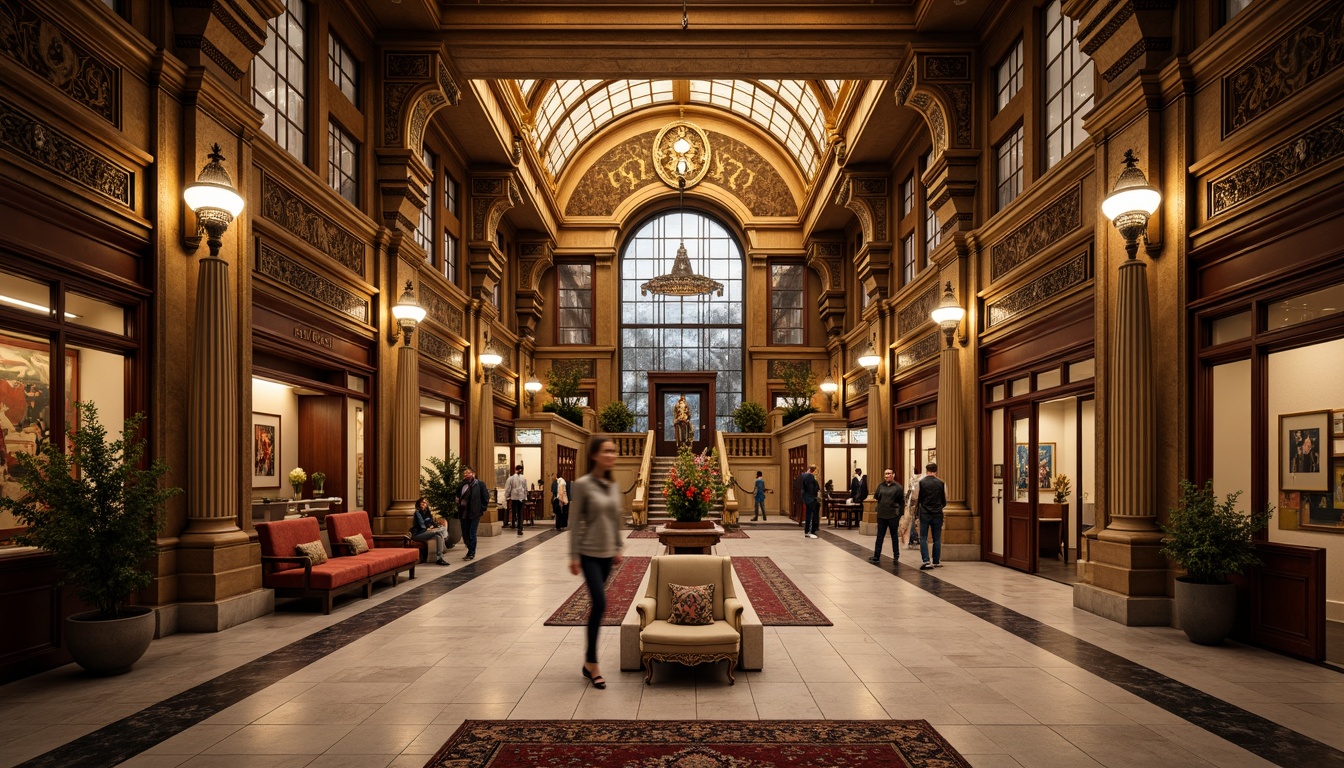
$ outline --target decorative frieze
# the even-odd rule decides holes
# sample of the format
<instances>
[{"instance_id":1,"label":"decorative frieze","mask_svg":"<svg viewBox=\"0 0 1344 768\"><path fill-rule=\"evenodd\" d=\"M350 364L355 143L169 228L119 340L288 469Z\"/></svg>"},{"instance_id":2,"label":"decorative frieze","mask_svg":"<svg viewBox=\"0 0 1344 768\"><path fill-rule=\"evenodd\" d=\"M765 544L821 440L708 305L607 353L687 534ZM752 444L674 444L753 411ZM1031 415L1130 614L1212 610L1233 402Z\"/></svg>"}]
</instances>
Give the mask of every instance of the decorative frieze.
<instances>
[{"instance_id":1,"label":"decorative frieze","mask_svg":"<svg viewBox=\"0 0 1344 768\"><path fill-rule=\"evenodd\" d=\"M962 55L941 56L937 55L928 55L923 58L924 70L924 80L963 80L969 78L970 61L968 56Z\"/></svg>"},{"instance_id":2,"label":"decorative frieze","mask_svg":"<svg viewBox=\"0 0 1344 768\"><path fill-rule=\"evenodd\" d=\"M515 383L513 379L507 376L499 375L492 375L490 381L492 390L498 395L509 400L515 400Z\"/></svg>"},{"instance_id":3,"label":"decorative frieze","mask_svg":"<svg viewBox=\"0 0 1344 768\"><path fill-rule=\"evenodd\" d=\"M399 78L424 78L429 76L430 68L430 56L426 53L387 53L385 57L385 72L388 77Z\"/></svg>"},{"instance_id":4,"label":"decorative frieze","mask_svg":"<svg viewBox=\"0 0 1344 768\"><path fill-rule=\"evenodd\" d=\"M570 358L553 360L551 368L557 373L566 372L573 370L577 370L581 378L590 379L596 377L596 368L597 360L593 358Z\"/></svg>"},{"instance_id":5,"label":"decorative frieze","mask_svg":"<svg viewBox=\"0 0 1344 768\"><path fill-rule=\"evenodd\" d=\"M1048 205L1024 224L1011 232L991 248L991 279L996 280L1030 258L1082 226L1082 191L1080 185L1076 185Z\"/></svg>"},{"instance_id":6,"label":"decorative frieze","mask_svg":"<svg viewBox=\"0 0 1344 768\"><path fill-rule=\"evenodd\" d=\"M289 190L268 175L264 175L262 183L262 215L314 247L360 277L365 275L365 246L357 237L338 226L311 206L303 198Z\"/></svg>"},{"instance_id":7,"label":"decorative frieze","mask_svg":"<svg viewBox=\"0 0 1344 768\"><path fill-rule=\"evenodd\" d=\"M70 98L114 125L119 125L119 69L94 56L85 46L67 37L61 28L31 9L30 3L0 0L0 52L43 79Z\"/></svg>"},{"instance_id":8,"label":"decorative frieze","mask_svg":"<svg viewBox=\"0 0 1344 768\"><path fill-rule=\"evenodd\" d=\"M263 242L257 250L256 271L285 285L323 305L330 307L367 325L370 321L370 304L368 299L349 291Z\"/></svg>"},{"instance_id":9,"label":"decorative frieze","mask_svg":"<svg viewBox=\"0 0 1344 768\"><path fill-rule=\"evenodd\" d=\"M427 285L422 284L420 288L421 298L421 304L426 310L427 316L458 336L463 337L464 313L462 309Z\"/></svg>"},{"instance_id":10,"label":"decorative frieze","mask_svg":"<svg viewBox=\"0 0 1344 768\"><path fill-rule=\"evenodd\" d=\"M4 99L0 99L0 145L31 162L68 179L81 187L111 199L127 207L132 207L134 174L130 170L120 167L83 144Z\"/></svg>"},{"instance_id":11,"label":"decorative frieze","mask_svg":"<svg viewBox=\"0 0 1344 768\"><path fill-rule=\"evenodd\" d=\"M846 390L846 401L853 401L867 394L873 382L873 373L867 370L863 370L862 372L849 381Z\"/></svg>"},{"instance_id":12,"label":"decorative frieze","mask_svg":"<svg viewBox=\"0 0 1344 768\"><path fill-rule=\"evenodd\" d=\"M1210 216L1217 216L1237 206L1291 181L1295 178L1344 155L1344 113L1340 113L1275 146L1232 171L1210 182L1208 188Z\"/></svg>"},{"instance_id":13,"label":"decorative frieze","mask_svg":"<svg viewBox=\"0 0 1344 768\"><path fill-rule=\"evenodd\" d=\"M897 312L897 334L898 338L909 334L924 324L931 321L931 312L936 307L938 299L937 284L934 283L925 291L909 301Z\"/></svg>"},{"instance_id":14,"label":"decorative frieze","mask_svg":"<svg viewBox=\"0 0 1344 768\"><path fill-rule=\"evenodd\" d=\"M401 113L404 104L411 94L417 88L417 83L385 83L382 88L384 109L383 130L383 144L387 146L395 146L400 143Z\"/></svg>"},{"instance_id":15,"label":"decorative frieze","mask_svg":"<svg viewBox=\"0 0 1344 768\"><path fill-rule=\"evenodd\" d=\"M1344 61L1344 5L1329 3L1312 18L1280 38L1249 63L1225 77L1223 83L1224 137L1249 123L1335 69Z\"/></svg>"},{"instance_id":16,"label":"decorative frieze","mask_svg":"<svg viewBox=\"0 0 1344 768\"><path fill-rule=\"evenodd\" d=\"M1090 251L1084 251L1065 263L1006 295L986 304L986 327L991 328L1029 311L1076 286L1085 283L1093 277L1093 260Z\"/></svg>"},{"instance_id":17,"label":"decorative frieze","mask_svg":"<svg viewBox=\"0 0 1344 768\"><path fill-rule=\"evenodd\" d=\"M896 365L897 370L914 366L939 354L942 343L942 336L939 331L935 331L920 339L897 354Z\"/></svg>"},{"instance_id":18,"label":"decorative frieze","mask_svg":"<svg viewBox=\"0 0 1344 768\"><path fill-rule=\"evenodd\" d=\"M444 364L465 371L464 360L464 352L442 338L422 328L418 334L420 351L430 357Z\"/></svg>"}]
</instances>

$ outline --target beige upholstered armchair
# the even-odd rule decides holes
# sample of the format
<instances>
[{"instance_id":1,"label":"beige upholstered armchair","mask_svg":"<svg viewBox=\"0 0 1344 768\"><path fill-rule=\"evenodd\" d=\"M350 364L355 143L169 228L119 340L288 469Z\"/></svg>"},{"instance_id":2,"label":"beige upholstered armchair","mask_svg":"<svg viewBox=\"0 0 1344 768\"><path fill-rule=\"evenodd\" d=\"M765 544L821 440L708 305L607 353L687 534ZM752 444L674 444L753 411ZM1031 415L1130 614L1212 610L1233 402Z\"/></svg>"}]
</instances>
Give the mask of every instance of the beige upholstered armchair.
<instances>
[{"instance_id":1,"label":"beige upholstered armchair","mask_svg":"<svg viewBox=\"0 0 1344 768\"><path fill-rule=\"evenodd\" d=\"M734 592L731 558L709 555L668 555L651 558L647 594L635 605L640 621L639 644L646 685L651 683L653 660L691 665L727 660L730 685L735 683L734 670L738 662L741 643L743 605ZM673 596L669 584L685 586L713 585L712 623L700 625L668 622L673 612Z\"/></svg>"}]
</instances>

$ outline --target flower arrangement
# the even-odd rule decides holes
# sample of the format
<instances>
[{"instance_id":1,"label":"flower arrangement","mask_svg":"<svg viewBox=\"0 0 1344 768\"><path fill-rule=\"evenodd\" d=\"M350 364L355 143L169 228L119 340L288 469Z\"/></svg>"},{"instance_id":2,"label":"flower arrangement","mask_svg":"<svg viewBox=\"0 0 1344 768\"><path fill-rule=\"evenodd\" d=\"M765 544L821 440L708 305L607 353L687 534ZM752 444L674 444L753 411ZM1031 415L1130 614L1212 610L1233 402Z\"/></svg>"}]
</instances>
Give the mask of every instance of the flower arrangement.
<instances>
[{"instance_id":1,"label":"flower arrangement","mask_svg":"<svg viewBox=\"0 0 1344 768\"><path fill-rule=\"evenodd\" d=\"M320 493L323 491L326 477L325 473L318 471L314 471L310 476L313 483L315 493Z\"/></svg>"},{"instance_id":2,"label":"flower arrangement","mask_svg":"<svg viewBox=\"0 0 1344 768\"><path fill-rule=\"evenodd\" d=\"M296 467L288 472L288 479L291 484L301 484L308 479L307 473L300 467Z\"/></svg>"},{"instance_id":3,"label":"flower arrangement","mask_svg":"<svg viewBox=\"0 0 1344 768\"><path fill-rule=\"evenodd\" d=\"M702 520L714 502L722 499L727 489L724 478L719 471L719 461L715 450L707 449L699 454L693 453L690 448L685 447L680 450L663 488L663 494L666 498L668 512L676 521L689 522Z\"/></svg>"},{"instance_id":4,"label":"flower arrangement","mask_svg":"<svg viewBox=\"0 0 1344 768\"><path fill-rule=\"evenodd\" d=\"M1071 493L1071 482L1069 477L1064 474L1060 473L1055 475L1054 482L1054 503L1059 504L1064 504L1068 503Z\"/></svg>"}]
</instances>

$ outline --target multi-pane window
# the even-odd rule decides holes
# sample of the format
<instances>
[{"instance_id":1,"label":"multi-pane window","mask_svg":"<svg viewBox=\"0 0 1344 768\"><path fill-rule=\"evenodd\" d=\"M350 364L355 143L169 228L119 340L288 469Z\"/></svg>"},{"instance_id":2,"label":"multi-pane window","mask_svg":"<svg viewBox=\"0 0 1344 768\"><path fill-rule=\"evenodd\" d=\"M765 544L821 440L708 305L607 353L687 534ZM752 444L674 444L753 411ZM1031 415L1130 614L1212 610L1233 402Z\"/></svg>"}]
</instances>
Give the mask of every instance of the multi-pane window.
<instances>
[{"instance_id":1,"label":"multi-pane window","mask_svg":"<svg viewBox=\"0 0 1344 768\"><path fill-rule=\"evenodd\" d=\"M458 203L459 193L457 181L450 174L445 174L444 178L445 196L445 206L449 214L455 217L459 217L458 208Z\"/></svg>"},{"instance_id":2,"label":"multi-pane window","mask_svg":"<svg viewBox=\"0 0 1344 768\"><path fill-rule=\"evenodd\" d=\"M336 121L329 121L328 144L328 185L352 204L358 205L358 155L357 146L353 138L337 125Z\"/></svg>"},{"instance_id":3,"label":"multi-pane window","mask_svg":"<svg viewBox=\"0 0 1344 768\"><path fill-rule=\"evenodd\" d=\"M1077 21L1062 15L1060 0L1054 0L1045 7L1044 22L1045 32L1046 106L1045 113L1046 135L1046 167L1050 168L1071 151L1086 135L1082 126L1083 117L1091 108L1093 100L1093 74L1090 59L1080 51L1076 38Z\"/></svg>"},{"instance_id":4,"label":"multi-pane window","mask_svg":"<svg viewBox=\"0 0 1344 768\"><path fill-rule=\"evenodd\" d=\"M930 254L941 244L941 231L937 217L930 203L930 190L926 187L924 191L924 200L926 252ZM932 159L932 151L925 155L921 163L921 168L927 171Z\"/></svg>"},{"instance_id":5,"label":"multi-pane window","mask_svg":"<svg viewBox=\"0 0 1344 768\"><path fill-rule=\"evenodd\" d=\"M770 264L770 293L771 343L778 345L801 345L805 343L804 319L805 264Z\"/></svg>"},{"instance_id":6,"label":"multi-pane window","mask_svg":"<svg viewBox=\"0 0 1344 768\"><path fill-rule=\"evenodd\" d=\"M328 39L328 48L329 78L353 105L359 106L358 71L358 64L348 48L333 34L329 32Z\"/></svg>"},{"instance_id":7,"label":"multi-pane window","mask_svg":"<svg viewBox=\"0 0 1344 768\"><path fill-rule=\"evenodd\" d=\"M1006 57L996 68L995 73L996 95L996 111L1002 110L1020 90L1023 76L1023 43L1020 38Z\"/></svg>"},{"instance_id":8,"label":"multi-pane window","mask_svg":"<svg viewBox=\"0 0 1344 768\"><path fill-rule=\"evenodd\" d=\"M1250 5L1253 0L1223 0L1223 22L1225 23L1230 21L1240 12Z\"/></svg>"},{"instance_id":9,"label":"multi-pane window","mask_svg":"<svg viewBox=\"0 0 1344 768\"><path fill-rule=\"evenodd\" d=\"M904 238L902 245L901 259L902 273L902 285L908 285L913 282L916 272L915 236L913 233Z\"/></svg>"},{"instance_id":10,"label":"multi-pane window","mask_svg":"<svg viewBox=\"0 0 1344 768\"><path fill-rule=\"evenodd\" d=\"M433 262L433 234L436 230L435 223L435 211L436 207L433 203L432 181L425 191L426 203L421 211L419 225L414 233L414 239L426 253L426 260ZM433 172L436 168L436 160L434 154L425 149L422 156L423 163Z\"/></svg>"},{"instance_id":11,"label":"multi-pane window","mask_svg":"<svg viewBox=\"0 0 1344 768\"><path fill-rule=\"evenodd\" d=\"M701 213L687 211L664 214L642 224L627 242L621 258L621 397L636 416L636 431L648 430L650 410L648 372L653 371L717 371L715 414L717 430L733 430L732 413L743 400L744 308L743 254L738 243L720 222ZM639 286L655 276L668 273L682 237L694 271L724 284L723 295L710 294L688 297L641 295Z\"/></svg>"},{"instance_id":12,"label":"multi-pane window","mask_svg":"<svg viewBox=\"0 0 1344 768\"><path fill-rule=\"evenodd\" d=\"M1023 144L1023 126L1018 126L997 148L997 197L998 211L1005 208L1022 192Z\"/></svg>"},{"instance_id":13,"label":"multi-pane window","mask_svg":"<svg viewBox=\"0 0 1344 768\"><path fill-rule=\"evenodd\" d=\"M902 186L901 207L901 216L903 217L913 212L914 204L915 188L914 173L907 177Z\"/></svg>"},{"instance_id":14,"label":"multi-pane window","mask_svg":"<svg viewBox=\"0 0 1344 768\"><path fill-rule=\"evenodd\" d=\"M446 279L450 282L456 284L458 280L458 266L459 262L458 251L458 239L450 233L445 232L444 237L444 250L443 273Z\"/></svg>"},{"instance_id":15,"label":"multi-pane window","mask_svg":"<svg viewBox=\"0 0 1344 768\"><path fill-rule=\"evenodd\" d=\"M285 0L286 12L269 21L265 45L253 62L252 103L263 115L262 131L300 161L305 161L306 110L306 89L305 36L306 12L303 0Z\"/></svg>"},{"instance_id":16,"label":"multi-pane window","mask_svg":"<svg viewBox=\"0 0 1344 768\"><path fill-rule=\"evenodd\" d=\"M592 322L593 289L591 264L560 264L557 270L557 300L559 312L557 340L559 344L591 344L593 339Z\"/></svg>"},{"instance_id":17,"label":"multi-pane window","mask_svg":"<svg viewBox=\"0 0 1344 768\"><path fill-rule=\"evenodd\" d=\"M491 299L492 304L497 312L502 312L501 291L501 287L499 283L495 283L492 288Z\"/></svg>"}]
</instances>

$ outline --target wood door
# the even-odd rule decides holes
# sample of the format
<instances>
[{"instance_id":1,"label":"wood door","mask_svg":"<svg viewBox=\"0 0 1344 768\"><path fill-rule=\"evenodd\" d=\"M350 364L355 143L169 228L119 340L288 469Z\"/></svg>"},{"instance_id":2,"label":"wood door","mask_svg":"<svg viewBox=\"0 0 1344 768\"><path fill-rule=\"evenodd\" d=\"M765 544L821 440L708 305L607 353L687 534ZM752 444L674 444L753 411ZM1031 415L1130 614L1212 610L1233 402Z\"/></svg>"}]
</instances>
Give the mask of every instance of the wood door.
<instances>
[{"instance_id":1,"label":"wood door","mask_svg":"<svg viewBox=\"0 0 1344 768\"><path fill-rule=\"evenodd\" d=\"M327 513L345 512L353 508L345 497L344 490L347 486L346 415L346 398L335 395L303 395L298 398L299 439L298 448L298 462L310 476L304 487L304 496L311 498L314 492L312 473L321 471L325 474L323 497L338 496L342 498L341 504L332 504L329 510L320 514L323 519Z\"/></svg>"},{"instance_id":2,"label":"wood door","mask_svg":"<svg viewBox=\"0 0 1344 768\"><path fill-rule=\"evenodd\" d=\"M1037 568L1037 516L1036 507L1037 483L1036 439L1032 407L1028 406L1010 410L1008 428L1005 432L1005 452L1010 458L1005 468L1004 535L1004 557L1007 566L1033 574Z\"/></svg>"},{"instance_id":3,"label":"wood door","mask_svg":"<svg viewBox=\"0 0 1344 768\"><path fill-rule=\"evenodd\" d=\"M714 383L715 373L649 374L651 423L655 433L655 456L674 456L678 452L675 429L675 406L679 399L684 396L690 411L691 437L692 450L698 452L714 445L716 418Z\"/></svg>"},{"instance_id":4,"label":"wood door","mask_svg":"<svg viewBox=\"0 0 1344 768\"><path fill-rule=\"evenodd\" d=\"M798 478L807 471L808 461L807 445L803 445L789 449L788 459L789 465L789 486L790 490L789 517L796 522L802 522L805 517L805 508L802 502L800 484Z\"/></svg>"}]
</instances>

